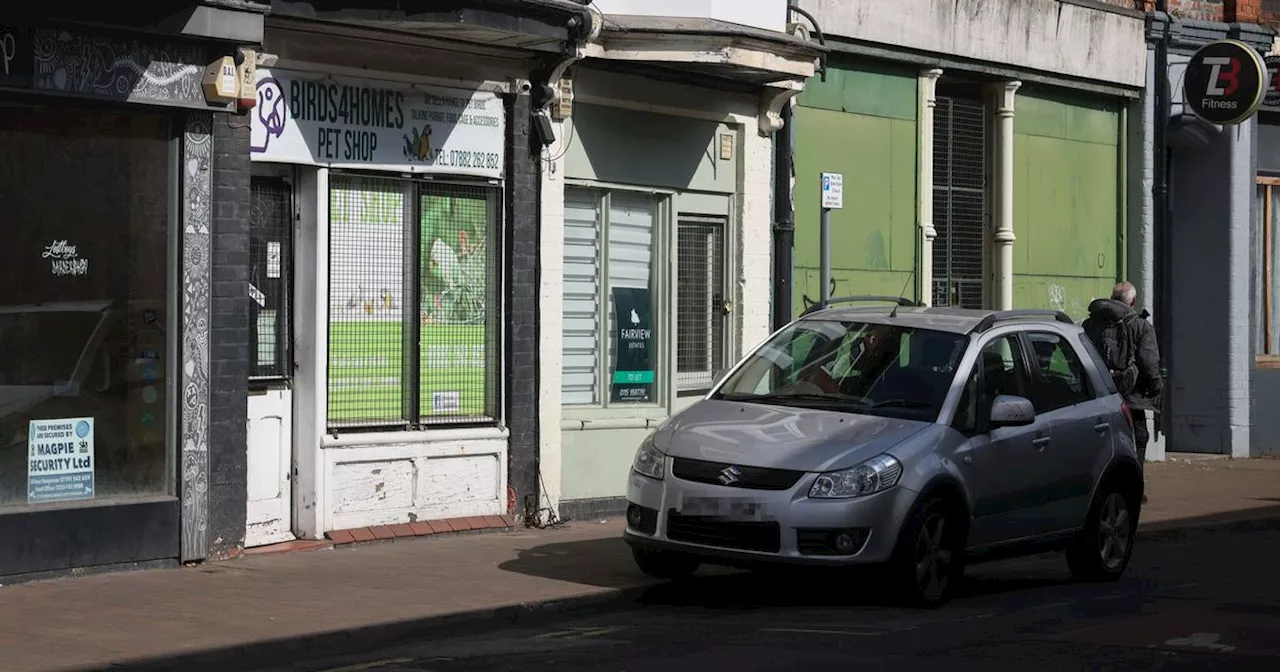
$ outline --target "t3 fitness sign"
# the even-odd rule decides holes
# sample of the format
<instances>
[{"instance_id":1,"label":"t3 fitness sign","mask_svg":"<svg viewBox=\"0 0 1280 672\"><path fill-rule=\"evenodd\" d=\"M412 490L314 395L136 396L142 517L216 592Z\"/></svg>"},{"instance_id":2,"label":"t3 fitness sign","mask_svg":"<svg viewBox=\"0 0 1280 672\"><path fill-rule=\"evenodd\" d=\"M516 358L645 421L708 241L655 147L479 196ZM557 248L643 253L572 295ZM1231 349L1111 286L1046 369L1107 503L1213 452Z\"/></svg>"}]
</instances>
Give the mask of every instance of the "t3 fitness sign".
<instances>
[{"instance_id":1,"label":"t3 fitness sign","mask_svg":"<svg viewBox=\"0 0 1280 672\"><path fill-rule=\"evenodd\" d=\"M1254 114L1263 101L1263 94L1269 83L1266 66L1260 52L1245 44L1234 40L1220 40L1201 47L1187 63L1184 79L1185 102L1197 116L1213 124L1230 125L1241 123Z\"/></svg>"}]
</instances>

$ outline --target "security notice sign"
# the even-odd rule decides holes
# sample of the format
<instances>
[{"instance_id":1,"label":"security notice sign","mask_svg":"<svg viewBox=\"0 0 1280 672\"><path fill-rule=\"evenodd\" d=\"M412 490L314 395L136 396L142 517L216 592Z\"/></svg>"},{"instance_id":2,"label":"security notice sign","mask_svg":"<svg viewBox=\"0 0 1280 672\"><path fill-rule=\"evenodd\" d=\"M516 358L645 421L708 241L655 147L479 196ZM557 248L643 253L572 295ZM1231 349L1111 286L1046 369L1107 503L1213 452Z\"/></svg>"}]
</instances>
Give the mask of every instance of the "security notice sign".
<instances>
[{"instance_id":1,"label":"security notice sign","mask_svg":"<svg viewBox=\"0 0 1280 672\"><path fill-rule=\"evenodd\" d=\"M28 503L90 499L95 495L94 435L94 418L80 418L36 420L29 421L28 462Z\"/></svg>"},{"instance_id":2,"label":"security notice sign","mask_svg":"<svg viewBox=\"0 0 1280 672\"><path fill-rule=\"evenodd\" d=\"M821 192L821 207L825 209L841 209L843 202L842 188L843 186L843 173L827 173L823 172L821 176L822 187Z\"/></svg>"}]
</instances>

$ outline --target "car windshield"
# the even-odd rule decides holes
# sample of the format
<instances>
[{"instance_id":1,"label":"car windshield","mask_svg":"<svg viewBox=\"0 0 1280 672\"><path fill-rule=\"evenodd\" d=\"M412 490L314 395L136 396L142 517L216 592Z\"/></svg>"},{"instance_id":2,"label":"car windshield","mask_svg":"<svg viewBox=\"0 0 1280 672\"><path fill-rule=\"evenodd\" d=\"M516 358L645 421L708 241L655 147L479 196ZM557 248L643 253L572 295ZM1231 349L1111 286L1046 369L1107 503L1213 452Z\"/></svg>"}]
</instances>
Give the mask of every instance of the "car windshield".
<instances>
[{"instance_id":1,"label":"car windshield","mask_svg":"<svg viewBox=\"0 0 1280 672\"><path fill-rule=\"evenodd\" d=\"M53 385L69 381L102 316L99 311L32 311L28 312L0 312L0 356L5 360L0 368L0 386Z\"/></svg>"},{"instance_id":2,"label":"car windshield","mask_svg":"<svg viewBox=\"0 0 1280 672\"><path fill-rule=\"evenodd\" d=\"M940 331L833 319L802 319L778 333L744 362L713 395L717 399L825 409L932 421L941 409L968 341L968 336Z\"/></svg>"}]
</instances>

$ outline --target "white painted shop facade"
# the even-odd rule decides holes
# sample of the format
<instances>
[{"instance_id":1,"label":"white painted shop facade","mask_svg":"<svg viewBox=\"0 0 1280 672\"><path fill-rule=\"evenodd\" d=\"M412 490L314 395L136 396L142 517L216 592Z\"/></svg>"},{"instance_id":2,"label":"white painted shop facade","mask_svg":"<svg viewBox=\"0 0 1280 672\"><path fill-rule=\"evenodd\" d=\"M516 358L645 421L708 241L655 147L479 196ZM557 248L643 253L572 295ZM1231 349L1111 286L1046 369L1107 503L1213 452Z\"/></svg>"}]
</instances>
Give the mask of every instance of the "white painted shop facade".
<instances>
[{"instance_id":1,"label":"white painted shop facade","mask_svg":"<svg viewBox=\"0 0 1280 672\"><path fill-rule=\"evenodd\" d=\"M320 538L332 530L507 513L508 432L503 419L502 255L506 113L502 96L513 84L498 78L503 69L500 54L478 54L465 62L433 52L427 43L402 37L402 62L382 56L383 70L323 63L314 41L320 38L354 51L386 47L368 42L371 31L325 27L326 37L277 21L268 32L268 47L280 60L257 74L258 107L252 113L253 270L249 279L256 336L249 358L260 375L250 380L247 547L301 538Z\"/></svg>"}]
</instances>

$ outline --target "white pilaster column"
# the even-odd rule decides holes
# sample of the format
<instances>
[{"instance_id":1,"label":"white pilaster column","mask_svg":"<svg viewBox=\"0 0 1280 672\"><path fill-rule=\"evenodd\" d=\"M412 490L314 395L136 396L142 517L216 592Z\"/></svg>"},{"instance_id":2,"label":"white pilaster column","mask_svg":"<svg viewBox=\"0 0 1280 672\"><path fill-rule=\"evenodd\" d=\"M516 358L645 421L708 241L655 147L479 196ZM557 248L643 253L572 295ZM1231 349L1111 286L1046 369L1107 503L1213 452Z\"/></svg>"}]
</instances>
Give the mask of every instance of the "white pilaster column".
<instances>
[{"instance_id":1,"label":"white pilaster column","mask_svg":"<svg viewBox=\"0 0 1280 672\"><path fill-rule=\"evenodd\" d=\"M1014 106L1016 94L1022 83L1018 81L1007 81L996 86L997 145L999 149L997 159L998 190L996 228L992 237L995 246L994 257L995 309L1008 310L1013 307L1013 247L1015 239L1013 222L1014 218L1013 190L1014 172Z\"/></svg>"},{"instance_id":2,"label":"white pilaster column","mask_svg":"<svg viewBox=\"0 0 1280 672\"><path fill-rule=\"evenodd\" d=\"M932 306L932 289L933 273L932 260L933 242L937 235L933 220L933 154L934 112L936 105L936 83L943 73L942 69L926 69L918 74L918 94L920 101L920 108L918 130L919 164L917 213L921 237L919 269L921 303Z\"/></svg>"}]
</instances>

